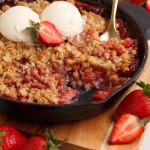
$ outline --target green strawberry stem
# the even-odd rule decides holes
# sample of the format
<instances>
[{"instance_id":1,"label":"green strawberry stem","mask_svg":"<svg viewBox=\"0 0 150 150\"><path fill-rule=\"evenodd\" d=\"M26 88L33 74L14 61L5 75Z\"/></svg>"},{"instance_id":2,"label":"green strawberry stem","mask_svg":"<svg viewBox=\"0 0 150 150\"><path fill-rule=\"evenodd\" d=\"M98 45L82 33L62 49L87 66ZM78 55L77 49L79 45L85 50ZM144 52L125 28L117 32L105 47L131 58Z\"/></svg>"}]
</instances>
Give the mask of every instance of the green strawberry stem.
<instances>
[{"instance_id":1,"label":"green strawberry stem","mask_svg":"<svg viewBox=\"0 0 150 150\"><path fill-rule=\"evenodd\" d=\"M30 23L31 27L29 27L25 28L22 32L26 34L29 34L32 41L33 42L37 42L36 39L38 39L38 31L40 28L40 23L35 23L34 21L30 20Z\"/></svg>"},{"instance_id":2,"label":"green strawberry stem","mask_svg":"<svg viewBox=\"0 0 150 150\"><path fill-rule=\"evenodd\" d=\"M141 120L141 121L145 126L146 123L150 122L150 117L147 117Z\"/></svg>"},{"instance_id":3,"label":"green strawberry stem","mask_svg":"<svg viewBox=\"0 0 150 150\"><path fill-rule=\"evenodd\" d=\"M62 141L57 140L55 139L53 134L51 130L49 135L48 130L47 128L46 130L46 150L59 150L59 147L63 145L65 142L66 144L67 139L66 139Z\"/></svg>"},{"instance_id":4,"label":"green strawberry stem","mask_svg":"<svg viewBox=\"0 0 150 150\"><path fill-rule=\"evenodd\" d=\"M3 131L1 132L0 133L0 150L2 150L1 143L2 145L3 139L2 141L2 136L4 136L8 133L4 131Z\"/></svg>"},{"instance_id":5,"label":"green strawberry stem","mask_svg":"<svg viewBox=\"0 0 150 150\"><path fill-rule=\"evenodd\" d=\"M144 82L140 81L141 82L137 82L136 84L141 87L147 96L150 96L150 84L145 84Z\"/></svg>"}]
</instances>

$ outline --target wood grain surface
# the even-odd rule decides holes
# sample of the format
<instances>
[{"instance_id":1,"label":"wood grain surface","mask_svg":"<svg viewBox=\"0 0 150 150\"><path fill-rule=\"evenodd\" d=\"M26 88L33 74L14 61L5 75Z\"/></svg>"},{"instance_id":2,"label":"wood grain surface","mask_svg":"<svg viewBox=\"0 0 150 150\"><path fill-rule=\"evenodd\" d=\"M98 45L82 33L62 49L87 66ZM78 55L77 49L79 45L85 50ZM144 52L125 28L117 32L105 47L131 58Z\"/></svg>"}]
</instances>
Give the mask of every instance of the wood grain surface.
<instances>
[{"instance_id":1,"label":"wood grain surface","mask_svg":"<svg viewBox=\"0 0 150 150\"><path fill-rule=\"evenodd\" d=\"M52 129L56 138L60 140L66 139L67 137L68 141L69 142L60 148L63 150L84 150L88 149L101 150L138 150L139 144L142 137L138 139L132 143L124 145L109 145L108 143L109 135L113 126L114 122L113 118L114 114L115 111L118 104L117 104L105 112L98 115L94 117L88 119L71 122L58 124L43 124L27 122L20 121L13 118L8 117L4 115L0 114L0 122L1 124L8 123L13 125L19 129L30 133L44 135L46 127L47 128ZM138 81L143 81L147 83L150 83L150 76L149 78L150 70L150 66L149 68L150 60L150 53L149 55L145 67L142 73L138 79ZM138 86L134 85L128 89L124 95L122 95L122 98L128 93L133 90L137 88L137 87Z\"/></svg>"}]
</instances>

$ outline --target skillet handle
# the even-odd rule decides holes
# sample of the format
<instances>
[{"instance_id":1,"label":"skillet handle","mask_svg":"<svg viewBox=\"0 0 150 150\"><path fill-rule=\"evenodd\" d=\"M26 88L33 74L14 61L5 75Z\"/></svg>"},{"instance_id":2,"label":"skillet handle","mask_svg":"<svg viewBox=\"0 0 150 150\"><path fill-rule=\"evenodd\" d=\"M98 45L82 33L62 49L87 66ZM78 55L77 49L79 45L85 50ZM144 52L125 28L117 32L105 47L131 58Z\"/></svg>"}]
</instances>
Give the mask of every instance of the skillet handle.
<instances>
[{"instance_id":1,"label":"skillet handle","mask_svg":"<svg viewBox=\"0 0 150 150\"><path fill-rule=\"evenodd\" d=\"M123 10L127 12L128 12L128 13L134 20L139 26L140 28L141 26L141 29L146 36L147 40L150 39L150 13L148 12L141 6L130 4L129 4L123 3L125 4L120 4L119 7Z\"/></svg>"}]
</instances>

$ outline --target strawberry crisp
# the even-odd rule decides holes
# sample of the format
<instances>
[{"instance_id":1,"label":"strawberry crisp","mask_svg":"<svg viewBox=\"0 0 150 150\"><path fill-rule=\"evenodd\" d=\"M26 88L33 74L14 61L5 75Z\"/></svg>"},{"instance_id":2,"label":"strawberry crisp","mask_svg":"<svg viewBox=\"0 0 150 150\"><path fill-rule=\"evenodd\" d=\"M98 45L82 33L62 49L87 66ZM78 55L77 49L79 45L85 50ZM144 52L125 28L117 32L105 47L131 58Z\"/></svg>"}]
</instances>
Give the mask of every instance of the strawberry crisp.
<instances>
[{"instance_id":1,"label":"strawberry crisp","mask_svg":"<svg viewBox=\"0 0 150 150\"><path fill-rule=\"evenodd\" d=\"M73 37L68 37L62 44L55 46L41 44L27 45L23 43L13 42L0 35L0 96L1 96L15 100L29 103L48 104L69 104L74 102L74 98L81 92L80 89L88 90L94 87L100 95L98 97L95 93L92 100L98 100L103 99L109 94L122 86L127 82L128 82L138 66L138 44L137 40L130 37L123 23L122 19L118 18L116 21L117 29L121 37L121 42L114 38L111 38L107 41L100 41L100 35L105 31L110 21L102 16L104 9L96 6L90 6L77 2L79 3L75 3L81 14L83 19L83 29L81 33ZM32 10L40 15L44 8L49 5L50 2L42 0L38 0L30 3L19 1L18 0L17 5L25 6L31 8ZM0 15L11 7L5 4L0 11Z\"/></svg>"}]
</instances>

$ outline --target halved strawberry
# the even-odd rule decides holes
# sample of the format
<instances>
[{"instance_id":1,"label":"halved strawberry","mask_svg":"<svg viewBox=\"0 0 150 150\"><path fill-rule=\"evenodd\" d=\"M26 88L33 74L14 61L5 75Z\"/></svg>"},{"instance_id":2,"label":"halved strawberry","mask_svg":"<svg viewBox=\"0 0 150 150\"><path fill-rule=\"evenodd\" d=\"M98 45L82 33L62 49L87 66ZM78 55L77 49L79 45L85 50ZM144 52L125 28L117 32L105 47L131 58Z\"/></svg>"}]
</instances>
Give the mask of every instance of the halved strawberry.
<instances>
[{"instance_id":1,"label":"halved strawberry","mask_svg":"<svg viewBox=\"0 0 150 150\"><path fill-rule=\"evenodd\" d=\"M141 136L144 130L144 124L148 122L150 119L150 118L146 118L142 120L139 119L133 115L129 114L125 114L123 115L119 118L115 124L111 133L109 143L112 144L124 144L129 143L135 140L136 139Z\"/></svg>"},{"instance_id":2,"label":"halved strawberry","mask_svg":"<svg viewBox=\"0 0 150 150\"><path fill-rule=\"evenodd\" d=\"M38 40L39 41L43 43L49 44L52 45L57 45L63 43L63 39L58 31L53 24L47 21L44 21L40 23L40 28L38 32L39 35Z\"/></svg>"},{"instance_id":3,"label":"halved strawberry","mask_svg":"<svg viewBox=\"0 0 150 150\"><path fill-rule=\"evenodd\" d=\"M53 24L47 21L43 21L39 23L36 23L31 20L30 21L31 27L28 27L22 31L26 34L29 34L31 38L31 39L33 42L37 42L46 44L51 45L58 45L62 43L64 42L62 41L64 41L59 32Z\"/></svg>"},{"instance_id":4,"label":"halved strawberry","mask_svg":"<svg viewBox=\"0 0 150 150\"><path fill-rule=\"evenodd\" d=\"M146 0L146 5L145 6L147 11L150 12L150 0Z\"/></svg>"}]
</instances>

